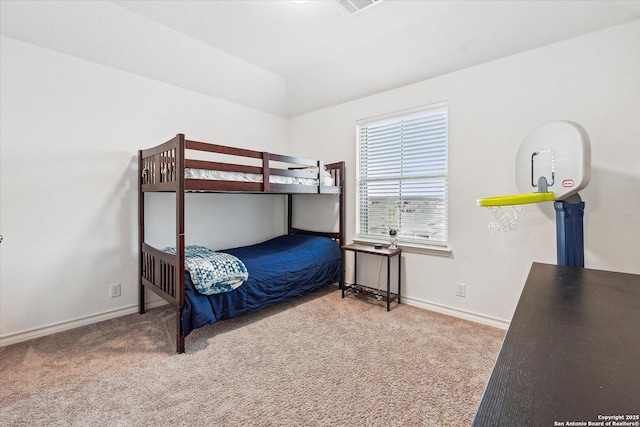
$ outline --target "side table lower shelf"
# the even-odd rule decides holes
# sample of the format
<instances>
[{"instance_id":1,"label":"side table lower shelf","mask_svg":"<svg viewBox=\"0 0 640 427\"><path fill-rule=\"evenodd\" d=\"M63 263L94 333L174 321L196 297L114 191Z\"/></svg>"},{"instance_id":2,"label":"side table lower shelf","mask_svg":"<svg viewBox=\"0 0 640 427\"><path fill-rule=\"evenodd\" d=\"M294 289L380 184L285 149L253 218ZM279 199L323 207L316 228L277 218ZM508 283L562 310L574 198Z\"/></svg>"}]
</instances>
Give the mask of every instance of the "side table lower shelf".
<instances>
[{"instance_id":1,"label":"side table lower shelf","mask_svg":"<svg viewBox=\"0 0 640 427\"><path fill-rule=\"evenodd\" d=\"M387 311L390 311L390 303L395 300L399 305L401 302L401 255L402 250L399 248L385 248L377 249L370 245L356 244L351 244L342 246L343 251L350 251L354 252L354 283L350 285L345 284L342 289L342 299L349 293L353 293L368 298L372 298L381 301L386 301ZM358 253L363 253L387 257L387 278L386 291L381 289L376 289L366 286L358 284L357 278L358 258ZM397 293L392 293L390 289L391 281L391 258L397 256L398 260Z\"/></svg>"},{"instance_id":2,"label":"side table lower shelf","mask_svg":"<svg viewBox=\"0 0 640 427\"><path fill-rule=\"evenodd\" d=\"M398 304L400 297L397 293L387 293L387 291L378 289L374 289L366 286L360 285L350 284L352 285L345 285L344 294L352 293L359 296L364 297L371 299L375 299L379 301L387 301L390 303L394 301L398 300Z\"/></svg>"}]
</instances>

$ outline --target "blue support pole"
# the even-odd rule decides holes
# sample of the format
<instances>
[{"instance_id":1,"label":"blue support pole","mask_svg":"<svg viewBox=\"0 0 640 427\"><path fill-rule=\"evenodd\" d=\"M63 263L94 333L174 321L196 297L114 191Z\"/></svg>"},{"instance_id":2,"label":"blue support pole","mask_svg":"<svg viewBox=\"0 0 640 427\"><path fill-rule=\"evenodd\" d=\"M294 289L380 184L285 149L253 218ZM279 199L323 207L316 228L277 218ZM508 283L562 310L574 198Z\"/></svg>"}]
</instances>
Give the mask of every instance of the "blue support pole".
<instances>
[{"instance_id":1,"label":"blue support pole","mask_svg":"<svg viewBox=\"0 0 640 427\"><path fill-rule=\"evenodd\" d=\"M569 203L565 201L555 201L554 205L556 213L557 249L557 264L561 266L584 267L584 237L583 232L584 202L573 203Z\"/></svg>"}]
</instances>

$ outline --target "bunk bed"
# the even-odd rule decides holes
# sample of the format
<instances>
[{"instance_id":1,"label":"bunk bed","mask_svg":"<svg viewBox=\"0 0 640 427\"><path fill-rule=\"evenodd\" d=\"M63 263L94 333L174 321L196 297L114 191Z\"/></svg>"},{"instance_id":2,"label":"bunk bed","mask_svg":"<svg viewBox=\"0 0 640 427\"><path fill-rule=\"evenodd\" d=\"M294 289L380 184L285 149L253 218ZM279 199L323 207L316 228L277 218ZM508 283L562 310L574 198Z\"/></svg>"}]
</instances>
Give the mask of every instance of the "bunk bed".
<instances>
[{"instance_id":1,"label":"bunk bed","mask_svg":"<svg viewBox=\"0 0 640 427\"><path fill-rule=\"evenodd\" d=\"M312 160L189 140L181 133L170 140L153 148L139 151L139 314L145 313L145 289L149 289L176 308L176 351L183 354L185 348L185 337L193 330L206 324L252 312L332 283L344 284L343 253L341 249L345 242L345 198L344 191L345 173L344 162L325 164L321 161ZM234 285L217 287L208 295L200 292L186 266L192 262L187 257L193 251L199 253L208 249L185 246L185 196L186 192L223 193L278 194L287 196L287 234L258 244L215 252L239 262L235 267L248 270L248 277L233 281ZM145 242L145 196L147 192L175 192L175 247L159 249ZM339 221L338 231L319 232L295 228L293 224L294 198L298 194L331 194L337 197Z\"/></svg>"}]
</instances>

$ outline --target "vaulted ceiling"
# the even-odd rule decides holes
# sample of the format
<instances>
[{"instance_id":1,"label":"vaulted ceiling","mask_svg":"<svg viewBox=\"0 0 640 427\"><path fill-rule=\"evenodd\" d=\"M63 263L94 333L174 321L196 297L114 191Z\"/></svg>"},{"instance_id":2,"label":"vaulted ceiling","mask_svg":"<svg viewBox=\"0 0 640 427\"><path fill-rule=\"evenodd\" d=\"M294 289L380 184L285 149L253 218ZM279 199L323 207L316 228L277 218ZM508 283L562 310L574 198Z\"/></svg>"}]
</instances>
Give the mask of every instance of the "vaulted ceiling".
<instances>
[{"instance_id":1,"label":"vaulted ceiling","mask_svg":"<svg viewBox=\"0 0 640 427\"><path fill-rule=\"evenodd\" d=\"M350 14L334 0L288 1L220 1L58 1L36 2L4 0L0 3L2 19L0 29L4 35L105 65L284 116L292 116L355 99L532 49L640 18L640 1L452 1L384 0L356 14Z\"/></svg>"}]
</instances>

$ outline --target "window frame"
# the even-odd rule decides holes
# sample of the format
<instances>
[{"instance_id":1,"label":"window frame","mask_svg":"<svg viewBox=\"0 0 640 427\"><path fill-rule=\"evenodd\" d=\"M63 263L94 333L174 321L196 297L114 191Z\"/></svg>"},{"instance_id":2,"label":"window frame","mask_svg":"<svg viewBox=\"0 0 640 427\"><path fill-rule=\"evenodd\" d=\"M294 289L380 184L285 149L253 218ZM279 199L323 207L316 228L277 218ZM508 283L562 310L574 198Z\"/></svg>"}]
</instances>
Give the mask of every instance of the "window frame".
<instances>
[{"instance_id":1,"label":"window frame","mask_svg":"<svg viewBox=\"0 0 640 427\"><path fill-rule=\"evenodd\" d=\"M362 191L362 181L361 170L362 166L361 149L361 127L373 124L381 124L385 122L391 122L395 120L399 122L412 116L431 113L436 114L444 112L445 132L444 165L444 172L431 174L423 180L435 180L439 179L445 181L442 185L443 198L442 203L443 211L440 215L444 225L444 238L440 240L431 240L427 238L408 238L399 232L398 245L408 249L425 250L432 253L445 254L450 253L449 246L448 213L449 203L449 110L447 101L443 101L415 108L358 120L356 122L356 218L356 241L365 242L375 242L388 243L390 238L381 234L371 234L363 233L361 229Z\"/></svg>"}]
</instances>

